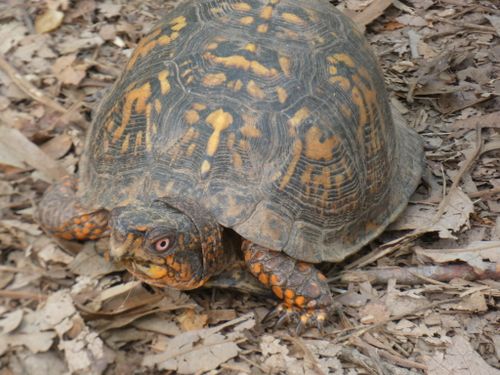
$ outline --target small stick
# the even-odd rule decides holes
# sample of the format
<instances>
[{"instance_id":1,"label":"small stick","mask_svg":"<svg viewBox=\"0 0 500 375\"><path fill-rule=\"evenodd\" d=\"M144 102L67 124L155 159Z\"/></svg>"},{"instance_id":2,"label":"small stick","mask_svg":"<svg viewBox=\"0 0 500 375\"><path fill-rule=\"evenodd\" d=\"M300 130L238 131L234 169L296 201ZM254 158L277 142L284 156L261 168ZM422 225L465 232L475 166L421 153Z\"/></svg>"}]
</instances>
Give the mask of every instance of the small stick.
<instances>
[{"instance_id":1,"label":"small stick","mask_svg":"<svg viewBox=\"0 0 500 375\"><path fill-rule=\"evenodd\" d=\"M67 110L64 107L54 100L48 97L40 90L33 85L27 80L10 65L4 57L4 56L0 54L0 67L12 80L16 85L22 91L34 100L40 103L45 105L54 110L63 114L67 114Z\"/></svg>"},{"instance_id":2,"label":"small stick","mask_svg":"<svg viewBox=\"0 0 500 375\"><path fill-rule=\"evenodd\" d=\"M15 299L28 299L33 300L38 302L42 302L46 300L47 296L42 294L38 294L29 292L18 291L6 290L0 290L0 297Z\"/></svg>"}]
</instances>

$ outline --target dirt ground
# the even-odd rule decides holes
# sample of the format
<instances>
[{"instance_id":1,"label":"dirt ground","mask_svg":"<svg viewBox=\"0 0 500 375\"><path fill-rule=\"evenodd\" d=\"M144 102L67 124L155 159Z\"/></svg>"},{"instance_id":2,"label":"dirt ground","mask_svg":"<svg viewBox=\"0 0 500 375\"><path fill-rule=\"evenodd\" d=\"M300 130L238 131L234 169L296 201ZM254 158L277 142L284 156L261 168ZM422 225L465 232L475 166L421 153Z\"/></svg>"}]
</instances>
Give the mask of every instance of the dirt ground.
<instances>
[{"instance_id":1,"label":"dirt ground","mask_svg":"<svg viewBox=\"0 0 500 375\"><path fill-rule=\"evenodd\" d=\"M424 138L427 168L423 181L403 216L373 243L340 265L324 265L338 308L322 335L314 328L297 338L285 328L275 329L261 321L275 302L271 296L210 288L186 293L145 286L105 258L106 241L81 243L60 242L46 237L34 219L35 207L46 187L66 173L75 173L81 153L84 135L103 93L115 81L139 39L177 2L165 0L48 0L44 1L2 0L0 10L0 374L167 374L171 373L294 374L500 374L500 83L500 3L496 0L348 0L331 2L350 16L365 33L380 61L396 115L402 116Z\"/></svg>"}]
</instances>

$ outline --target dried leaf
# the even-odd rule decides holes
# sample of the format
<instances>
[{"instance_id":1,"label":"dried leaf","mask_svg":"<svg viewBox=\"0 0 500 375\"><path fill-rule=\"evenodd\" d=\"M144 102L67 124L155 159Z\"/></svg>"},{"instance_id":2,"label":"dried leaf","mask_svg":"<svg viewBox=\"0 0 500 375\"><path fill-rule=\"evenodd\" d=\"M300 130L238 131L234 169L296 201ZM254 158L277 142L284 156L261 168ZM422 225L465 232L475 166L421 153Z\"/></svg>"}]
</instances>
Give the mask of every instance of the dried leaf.
<instances>
[{"instance_id":1,"label":"dried leaf","mask_svg":"<svg viewBox=\"0 0 500 375\"><path fill-rule=\"evenodd\" d=\"M56 29L61 25L64 18L64 13L54 9L49 8L42 14L36 17L35 22L35 30L39 33L44 33L52 31Z\"/></svg>"},{"instance_id":2,"label":"dried leaf","mask_svg":"<svg viewBox=\"0 0 500 375\"><path fill-rule=\"evenodd\" d=\"M432 262L441 263L445 263L457 261L462 261L467 263L479 272L488 270L490 267L490 262L500 264L500 241L479 241L470 244L470 245L464 248L450 249L441 249L437 250L433 249L417 249L416 254L422 257L430 259Z\"/></svg>"},{"instance_id":3,"label":"dried leaf","mask_svg":"<svg viewBox=\"0 0 500 375\"><path fill-rule=\"evenodd\" d=\"M445 353L438 352L433 357L425 356L425 362L428 367L428 375L468 375L472 374L491 375L500 375L500 370L494 368L488 365L472 347L467 338L460 335L452 337L452 344L447 349Z\"/></svg>"},{"instance_id":4,"label":"dried leaf","mask_svg":"<svg viewBox=\"0 0 500 375\"><path fill-rule=\"evenodd\" d=\"M15 156L17 160L21 160L39 171L44 179L50 182L60 179L68 173L47 155L37 146L26 138L22 133L15 129L0 126L0 145L11 154Z\"/></svg>"},{"instance_id":5,"label":"dried leaf","mask_svg":"<svg viewBox=\"0 0 500 375\"><path fill-rule=\"evenodd\" d=\"M13 331L20 325L23 319L24 314L22 309L18 309L9 313L3 314L0 320L0 335L4 335Z\"/></svg>"},{"instance_id":6,"label":"dried leaf","mask_svg":"<svg viewBox=\"0 0 500 375\"><path fill-rule=\"evenodd\" d=\"M438 211L437 206L433 206L421 204L416 204L408 206L401 217L394 223L390 227L391 230L402 230L425 229L429 232L438 231L441 238L455 238L454 233L458 233L462 229L470 226L469 217L474 211L474 206L470 198L459 189L457 189L451 193L449 202L443 214L437 222L433 223L435 217Z\"/></svg>"}]
</instances>

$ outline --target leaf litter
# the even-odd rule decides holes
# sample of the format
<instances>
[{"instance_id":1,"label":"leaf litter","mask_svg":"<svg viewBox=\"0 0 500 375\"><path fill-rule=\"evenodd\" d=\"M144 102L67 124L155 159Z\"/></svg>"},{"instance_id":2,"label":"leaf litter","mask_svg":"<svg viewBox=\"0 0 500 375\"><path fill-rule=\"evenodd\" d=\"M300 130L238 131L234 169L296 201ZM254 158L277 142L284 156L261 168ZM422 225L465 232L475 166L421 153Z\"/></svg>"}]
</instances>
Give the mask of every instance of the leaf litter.
<instances>
[{"instance_id":1,"label":"leaf litter","mask_svg":"<svg viewBox=\"0 0 500 375\"><path fill-rule=\"evenodd\" d=\"M416 0L398 1L352 0L331 2L349 15L366 34L381 63L396 112L421 134L425 142L427 174L403 216L376 241L340 266L324 265L339 308L323 334L312 328L301 338L289 336L288 330L263 326L261 320L271 307L271 300L263 295L215 289L187 293L144 286L106 258L106 242L79 244L51 240L39 228L34 217L34 207L49 183L77 169L86 130L103 93L117 77L138 40L166 12L174 7L178 1L82 1L51 0L0 3L0 374L24 373L29 374L238 373L355 374L378 373L411 374L499 374L500 365L499 304L500 202L500 60L499 8L495 1L443 0Z\"/></svg>"}]
</instances>

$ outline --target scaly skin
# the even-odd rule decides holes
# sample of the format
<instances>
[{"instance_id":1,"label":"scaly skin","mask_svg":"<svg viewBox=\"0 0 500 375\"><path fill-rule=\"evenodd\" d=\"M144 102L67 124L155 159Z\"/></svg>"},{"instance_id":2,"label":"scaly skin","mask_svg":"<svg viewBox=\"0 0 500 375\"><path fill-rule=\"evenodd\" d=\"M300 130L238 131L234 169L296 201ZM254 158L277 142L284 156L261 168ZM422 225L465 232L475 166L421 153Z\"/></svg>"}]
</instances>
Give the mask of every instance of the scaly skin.
<instances>
[{"instance_id":1,"label":"scaly skin","mask_svg":"<svg viewBox=\"0 0 500 375\"><path fill-rule=\"evenodd\" d=\"M66 177L59 183L49 187L39 205L37 216L41 225L47 232L56 237L67 240L94 240L109 235L108 221L109 215L106 210L98 210L93 212L85 209L81 206L76 195L76 189L78 181L76 177Z\"/></svg>"},{"instance_id":2,"label":"scaly skin","mask_svg":"<svg viewBox=\"0 0 500 375\"><path fill-rule=\"evenodd\" d=\"M283 301L271 315L279 315L278 325L290 320L294 321L298 320L297 331L299 334L305 327L315 325L321 330L333 303L333 300L325 276L312 265L292 258L281 252L271 250L248 241L244 241L242 248L248 269L262 284L271 289L276 296Z\"/></svg>"}]
</instances>

